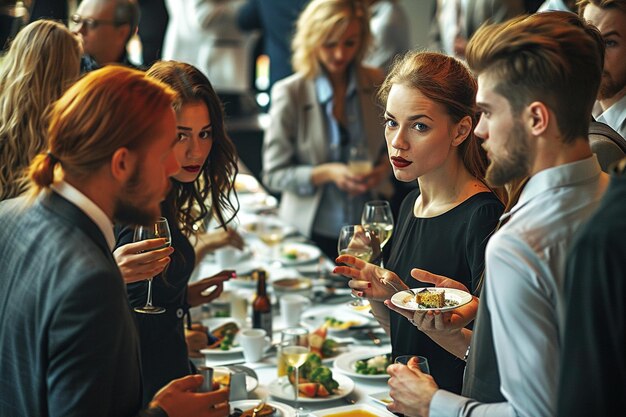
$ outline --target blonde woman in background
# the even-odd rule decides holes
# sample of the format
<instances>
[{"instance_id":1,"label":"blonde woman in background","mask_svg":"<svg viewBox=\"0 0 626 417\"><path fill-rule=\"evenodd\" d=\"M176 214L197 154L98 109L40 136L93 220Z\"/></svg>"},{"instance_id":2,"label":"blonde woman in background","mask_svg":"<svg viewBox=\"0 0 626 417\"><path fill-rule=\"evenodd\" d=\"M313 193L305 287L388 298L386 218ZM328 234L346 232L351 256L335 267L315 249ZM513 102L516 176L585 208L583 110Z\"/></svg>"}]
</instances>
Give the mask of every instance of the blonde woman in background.
<instances>
[{"instance_id":1,"label":"blonde woman in background","mask_svg":"<svg viewBox=\"0 0 626 417\"><path fill-rule=\"evenodd\" d=\"M390 168L381 154L384 150L383 126L374 96L377 86L381 84L384 77L381 70L365 67L361 63L370 42L369 14L365 2L354 0L312 0L299 17L292 46L293 52L292 64L296 73L276 83L272 91L271 123L265 133L263 161L264 170L263 181L270 190L282 193L280 216L298 228L300 232L310 237L330 257L336 256L337 238L342 225L358 222L364 202L371 198L370 191L390 175ZM368 173L358 174L348 168L351 149L360 149L374 166Z\"/></svg>"},{"instance_id":2,"label":"blonde woman in background","mask_svg":"<svg viewBox=\"0 0 626 417\"><path fill-rule=\"evenodd\" d=\"M33 157L44 150L46 146L47 121L45 116L47 107L59 98L63 93L79 76L81 49L78 41L64 25L50 20L39 20L28 25L18 33L0 64L0 149L0 200L16 197L26 190L25 171Z\"/></svg>"}]
</instances>

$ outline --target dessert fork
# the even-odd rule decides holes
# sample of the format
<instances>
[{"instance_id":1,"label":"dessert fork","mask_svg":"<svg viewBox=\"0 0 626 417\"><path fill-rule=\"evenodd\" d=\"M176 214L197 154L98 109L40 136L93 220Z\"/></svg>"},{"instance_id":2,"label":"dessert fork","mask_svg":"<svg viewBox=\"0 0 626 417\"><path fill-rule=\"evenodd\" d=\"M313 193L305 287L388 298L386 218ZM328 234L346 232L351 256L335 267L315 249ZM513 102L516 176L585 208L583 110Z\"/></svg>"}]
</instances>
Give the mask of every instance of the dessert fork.
<instances>
[{"instance_id":1,"label":"dessert fork","mask_svg":"<svg viewBox=\"0 0 626 417\"><path fill-rule=\"evenodd\" d=\"M397 292L399 292L404 291L409 293L413 296L417 295L416 294L413 290L409 288L404 290L400 290L390 281L383 279L381 281L383 284L392 286L393 289Z\"/></svg>"}]
</instances>

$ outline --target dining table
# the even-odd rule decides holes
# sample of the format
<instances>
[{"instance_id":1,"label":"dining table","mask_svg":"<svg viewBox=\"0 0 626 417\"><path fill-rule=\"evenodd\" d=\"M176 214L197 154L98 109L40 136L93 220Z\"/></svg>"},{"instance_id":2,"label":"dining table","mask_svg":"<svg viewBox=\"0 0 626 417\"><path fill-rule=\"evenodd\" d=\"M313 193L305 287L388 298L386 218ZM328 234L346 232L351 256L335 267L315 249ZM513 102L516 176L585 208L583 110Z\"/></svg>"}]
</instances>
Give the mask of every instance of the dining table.
<instances>
[{"instance_id":1,"label":"dining table","mask_svg":"<svg viewBox=\"0 0 626 417\"><path fill-rule=\"evenodd\" d=\"M390 339L372 315L367 301L353 298L345 277L333 275L334 261L325 256L315 245L292 226L283 222L277 214L277 199L266 193L253 176L240 174L236 183L240 208L233 225L243 237L245 244L244 249L224 258L215 253L206 254L196 265L191 280L203 279L225 269L235 269L237 276L225 282L222 296L209 304L191 309L191 320L202 323L210 329L218 323L230 320L236 322L240 329L251 328L251 305L256 293L256 282L250 278L254 269L264 269L267 274L267 288L272 305L272 333L268 347L261 359L253 363L246 362L240 348L232 351L204 350L204 358L193 359L196 365L218 369L225 368L248 374L245 378L257 380L249 383L244 398L239 397L233 402L231 386L231 406L239 404L243 408L252 408L263 400L277 408L275 417L288 417L295 416L292 388L285 388L284 378L278 379L276 347L280 341L282 330L288 327L280 313L280 298L286 294L295 292L305 296L309 300L303 310L299 325L312 332L324 325L329 318L353 323L349 328L334 330L329 327L327 336L341 345L333 357L324 359L323 364L331 369L333 376L340 384L338 393L325 398L309 398L300 396L299 406L309 412L311 416L322 416L335 410L354 409L365 410L376 416L394 416L384 406L389 402L387 375L360 375L354 369L354 362L391 353ZM258 236L259 227L265 222L282 224L281 240L276 246L269 246ZM275 283L286 278L302 279L310 285L294 290L278 288ZM234 300L245 300L245 310L235 308Z\"/></svg>"}]
</instances>

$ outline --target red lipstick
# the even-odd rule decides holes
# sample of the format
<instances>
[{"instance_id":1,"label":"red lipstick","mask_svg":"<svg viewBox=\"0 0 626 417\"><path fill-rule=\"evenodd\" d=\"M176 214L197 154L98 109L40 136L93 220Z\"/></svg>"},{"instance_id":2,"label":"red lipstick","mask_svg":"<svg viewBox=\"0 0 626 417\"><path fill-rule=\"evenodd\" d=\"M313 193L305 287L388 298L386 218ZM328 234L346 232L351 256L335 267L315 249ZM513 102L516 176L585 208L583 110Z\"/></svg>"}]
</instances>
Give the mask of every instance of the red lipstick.
<instances>
[{"instance_id":1,"label":"red lipstick","mask_svg":"<svg viewBox=\"0 0 626 417\"><path fill-rule=\"evenodd\" d=\"M404 168L412 164L412 161L405 160L404 158L394 156L390 158L392 163L394 167L399 168Z\"/></svg>"},{"instance_id":2,"label":"red lipstick","mask_svg":"<svg viewBox=\"0 0 626 417\"><path fill-rule=\"evenodd\" d=\"M186 171L192 173L196 173L200 171L201 167L200 165L191 165L189 166L183 166L182 168Z\"/></svg>"}]
</instances>

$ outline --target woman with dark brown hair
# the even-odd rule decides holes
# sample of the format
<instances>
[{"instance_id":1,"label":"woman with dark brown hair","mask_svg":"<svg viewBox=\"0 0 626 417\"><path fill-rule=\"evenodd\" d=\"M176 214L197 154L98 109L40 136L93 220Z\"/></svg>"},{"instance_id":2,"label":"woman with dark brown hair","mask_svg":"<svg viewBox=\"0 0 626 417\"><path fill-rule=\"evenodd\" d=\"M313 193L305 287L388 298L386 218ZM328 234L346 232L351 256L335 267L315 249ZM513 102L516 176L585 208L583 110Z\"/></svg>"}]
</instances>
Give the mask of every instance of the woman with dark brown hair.
<instances>
[{"instance_id":1,"label":"woman with dark brown hair","mask_svg":"<svg viewBox=\"0 0 626 417\"><path fill-rule=\"evenodd\" d=\"M145 279L153 277L154 304L167 310L162 314L136 314L141 343L144 401L148 401L168 381L191 373L183 319L189 308L209 302L219 296L223 289L223 282L231 277L231 272L226 272L189 284L189 280L196 262L196 252L231 245L242 249L243 242L240 236L225 225L233 219L237 211L229 199L237 169L237 157L235 147L225 132L222 105L208 79L193 66L181 62L167 61L155 63L147 72L147 76L165 83L179 95L175 104L178 140L174 146L174 153L181 167L180 171L171 178L171 189L161 205L161 213L168 221L171 231L171 247L153 250L163 245L163 239L154 239L132 243L134 227L119 227L117 231L117 247L114 254L126 282L130 304L134 307L143 307L147 291ZM198 226L212 217L216 219L222 230L207 234L208 238L202 239Z\"/></svg>"},{"instance_id":2,"label":"woman with dark brown hair","mask_svg":"<svg viewBox=\"0 0 626 417\"><path fill-rule=\"evenodd\" d=\"M403 182L417 181L418 189L409 193L402 203L398 223L393 236L390 256L384 269L348 256L340 256L336 262L349 265L337 267L334 271L351 277L350 286L355 294L369 299L375 316L391 337L393 355L420 355L428 358L431 372L440 385L453 392L461 391L464 362L442 348L402 315L388 309L383 303L399 289L430 286L410 278L412 269L417 268L438 275L454 278L476 293L483 272L485 246L503 210L502 202L484 182L487 160L486 155L473 131L476 124L475 100L477 84L467 68L459 60L437 53L411 52L396 62L379 91L379 99L385 106L385 135L389 157L396 178ZM460 312L461 327L475 316L477 304L473 303Z\"/></svg>"}]
</instances>

